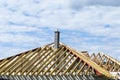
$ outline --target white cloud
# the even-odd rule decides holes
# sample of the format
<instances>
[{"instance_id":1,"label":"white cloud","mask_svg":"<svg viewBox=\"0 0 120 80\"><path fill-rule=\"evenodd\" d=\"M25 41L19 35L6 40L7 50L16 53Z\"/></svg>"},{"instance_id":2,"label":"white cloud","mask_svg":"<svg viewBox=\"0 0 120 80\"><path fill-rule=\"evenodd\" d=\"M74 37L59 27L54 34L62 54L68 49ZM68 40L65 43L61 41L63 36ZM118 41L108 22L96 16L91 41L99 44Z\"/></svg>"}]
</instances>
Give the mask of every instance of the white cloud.
<instances>
[{"instance_id":1,"label":"white cloud","mask_svg":"<svg viewBox=\"0 0 120 80\"><path fill-rule=\"evenodd\" d=\"M3 33L8 32L25 32L38 31L38 28L33 27L29 27L29 28L26 26L18 26L20 25L16 26L12 25L13 26L9 25L4 26L6 25L1 25L0 29L0 33L1 33L5 32ZM40 31L40 30L39 29L39 31Z\"/></svg>"},{"instance_id":2,"label":"white cloud","mask_svg":"<svg viewBox=\"0 0 120 80\"><path fill-rule=\"evenodd\" d=\"M18 35L14 34L8 34L10 33L6 34L0 34L0 42L8 42L19 43L23 42L21 43L25 43L29 42L30 43L36 41L38 42L39 40L40 39L32 36L21 35L17 34Z\"/></svg>"},{"instance_id":3,"label":"white cloud","mask_svg":"<svg viewBox=\"0 0 120 80\"><path fill-rule=\"evenodd\" d=\"M120 1L118 0L93 0L95 1L91 0L71 0L71 7L74 9L81 9L82 7L91 6L95 6L93 5L100 6L102 5L103 6L113 6L117 7L120 6L119 2L120 4Z\"/></svg>"},{"instance_id":4,"label":"white cloud","mask_svg":"<svg viewBox=\"0 0 120 80\"><path fill-rule=\"evenodd\" d=\"M92 51L99 51L97 50L105 51L105 47L108 47L106 51L113 51L117 53L118 53L119 48L120 32L119 33L120 27L120 18L119 16L120 12L119 1L117 0L116 1L110 0L105 0L97 1L99 0L94 0L94 2L91 0L51 0L53 1L47 0L5 0L7 1L1 0L0 3L0 42L2 43L6 43L8 42L14 44L19 44L19 47L21 43L27 43L24 45L31 45L36 44L33 46L38 46L38 45L52 41L52 34L49 34L49 32L50 31L55 30L56 28L68 31L75 31L84 32L92 36L90 37L92 38L86 38L83 36L79 36L80 34L76 37L76 34L68 38L65 37L65 39L69 39L72 40L74 37L74 41L69 41L67 42L72 46L73 46L78 49L80 48L82 49L86 49ZM106 38L100 40L104 42L105 43L100 44L96 44L100 42L98 42L93 44L93 42L87 42L88 39L92 40L94 36L101 37L101 36ZM48 28L48 33L45 33L46 28ZM33 35L29 34L29 32L32 33L33 31ZM78 47L77 44L82 44ZM114 38L116 39L114 40L110 40ZM74 46L73 43L77 43ZM40 43L37 45L38 41ZM87 47L89 46L94 46L92 47ZM71 33L67 34L70 35ZM95 39L98 40L100 39Z\"/></svg>"},{"instance_id":5,"label":"white cloud","mask_svg":"<svg viewBox=\"0 0 120 80\"><path fill-rule=\"evenodd\" d=\"M0 50L1 48L0 53L1 54L0 59L1 59L15 55L17 54L15 53L20 53L28 50L29 49L23 48L17 47L19 48L15 47L6 47L0 46ZM6 51L6 52L5 53L5 51Z\"/></svg>"}]
</instances>

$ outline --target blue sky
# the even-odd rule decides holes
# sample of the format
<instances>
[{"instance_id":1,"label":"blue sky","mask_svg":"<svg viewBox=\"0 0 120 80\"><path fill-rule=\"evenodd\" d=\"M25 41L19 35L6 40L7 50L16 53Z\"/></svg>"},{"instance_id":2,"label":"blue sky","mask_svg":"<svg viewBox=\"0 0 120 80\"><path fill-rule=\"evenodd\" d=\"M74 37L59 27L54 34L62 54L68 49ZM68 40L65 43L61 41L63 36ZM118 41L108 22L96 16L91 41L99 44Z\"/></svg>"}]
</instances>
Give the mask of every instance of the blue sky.
<instances>
[{"instance_id":1,"label":"blue sky","mask_svg":"<svg viewBox=\"0 0 120 80\"><path fill-rule=\"evenodd\" d=\"M79 51L83 51L84 50L89 52L90 53L96 53L100 52L105 53L118 59L120 59L120 4L120 0L0 0L0 59L17 54L24 51L28 50L45 45L45 44L52 43L54 40L54 30L59 29L61 33L61 42L62 42L75 49Z\"/></svg>"}]
</instances>

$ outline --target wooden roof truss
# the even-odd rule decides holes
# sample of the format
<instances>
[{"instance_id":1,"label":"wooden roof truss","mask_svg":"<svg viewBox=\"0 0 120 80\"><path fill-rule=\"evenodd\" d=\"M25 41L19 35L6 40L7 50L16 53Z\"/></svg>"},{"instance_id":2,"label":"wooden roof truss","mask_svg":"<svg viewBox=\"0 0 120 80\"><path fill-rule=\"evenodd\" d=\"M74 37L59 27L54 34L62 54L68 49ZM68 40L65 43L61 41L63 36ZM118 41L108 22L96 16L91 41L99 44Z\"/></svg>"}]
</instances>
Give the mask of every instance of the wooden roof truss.
<instances>
[{"instance_id":1,"label":"wooden roof truss","mask_svg":"<svg viewBox=\"0 0 120 80\"><path fill-rule=\"evenodd\" d=\"M99 75L103 75L107 77L113 78L113 76L106 70L100 67L100 66L93 62L94 60L93 61L94 57L92 60L83 55L84 54L79 53L71 48L65 45L60 45L60 48L56 49L50 44L43 47L38 48L25 52L22 53L15 56L10 57L5 59L0 60L0 75L35 75L33 76L38 75L80 75L85 74L87 75L92 74Z\"/></svg>"}]
</instances>

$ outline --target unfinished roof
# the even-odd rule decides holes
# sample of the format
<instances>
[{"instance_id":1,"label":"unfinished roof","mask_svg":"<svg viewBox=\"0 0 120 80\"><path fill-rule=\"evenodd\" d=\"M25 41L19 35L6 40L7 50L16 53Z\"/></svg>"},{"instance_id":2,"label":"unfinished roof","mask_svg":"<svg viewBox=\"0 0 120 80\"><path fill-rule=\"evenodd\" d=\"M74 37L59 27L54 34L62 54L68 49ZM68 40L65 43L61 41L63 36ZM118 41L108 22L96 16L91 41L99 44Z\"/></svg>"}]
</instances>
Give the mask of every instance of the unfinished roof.
<instances>
[{"instance_id":1,"label":"unfinished roof","mask_svg":"<svg viewBox=\"0 0 120 80\"><path fill-rule=\"evenodd\" d=\"M91 75L104 76L110 78L116 78L116 76L111 75L109 70L102 66L98 64L95 60L100 60L98 59L100 58L96 58L95 55L91 56L91 57L87 54L84 52L78 52L71 48L65 45L66 44L59 43L59 33L57 30L55 36L55 42L38 48L27 51L11 57L0 60L0 75L6 76L10 76L14 75L19 76L19 75L24 76L33 76L48 75L52 76L57 75L64 75L62 76L69 75L83 75L83 74L87 75ZM116 66L117 63L117 67L112 67L119 71L120 70L120 66L119 62L118 62L113 59L109 57L109 61L106 64L109 62L111 63L110 61L111 59ZM104 65L103 62L101 62L102 65ZM100 63L99 61L98 62Z\"/></svg>"},{"instance_id":2,"label":"unfinished roof","mask_svg":"<svg viewBox=\"0 0 120 80\"><path fill-rule=\"evenodd\" d=\"M0 75L44 75L71 75L69 74L75 75L86 74L90 74L103 75L107 77L113 77L108 71L102 68L85 56L81 53L77 52L74 50L65 45L61 44L59 48L58 49L54 49L52 44L42 47L38 48L25 52L22 53L2 60L0 60Z\"/></svg>"},{"instance_id":3,"label":"unfinished roof","mask_svg":"<svg viewBox=\"0 0 120 80\"><path fill-rule=\"evenodd\" d=\"M110 72L120 72L120 61L117 60L106 54L99 53L97 54L92 54L90 58L91 58L92 62L93 61L100 66Z\"/></svg>"}]
</instances>

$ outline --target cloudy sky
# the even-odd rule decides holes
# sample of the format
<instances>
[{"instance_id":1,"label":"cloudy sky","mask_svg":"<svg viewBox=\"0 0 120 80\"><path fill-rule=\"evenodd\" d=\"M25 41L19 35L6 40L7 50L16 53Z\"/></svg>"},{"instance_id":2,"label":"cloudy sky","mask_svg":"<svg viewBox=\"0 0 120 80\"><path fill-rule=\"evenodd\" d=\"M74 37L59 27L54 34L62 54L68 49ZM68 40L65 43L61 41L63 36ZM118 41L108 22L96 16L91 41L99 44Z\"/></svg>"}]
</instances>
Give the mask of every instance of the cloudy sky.
<instances>
[{"instance_id":1,"label":"cloudy sky","mask_svg":"<svg viewBox=\"0 0 120 80\"><path fill-rule=\"evenodd\" d=\"M0 59L17 54L24 51L39 47L46 44L51 43L54 41L54 30L59 29L61 33L61 42L62 42L75 49L79 51L83 51L84 50L90 52L88 53L96 52L94 53L102 52L107 54L117 59L120 59L120 0L0 0Z\"/></svg>"}]
</instances>

